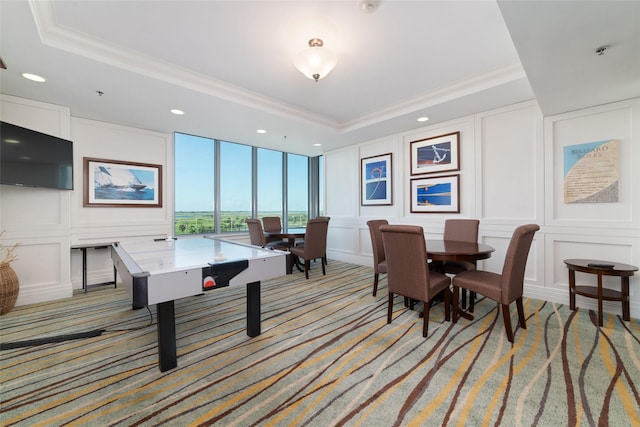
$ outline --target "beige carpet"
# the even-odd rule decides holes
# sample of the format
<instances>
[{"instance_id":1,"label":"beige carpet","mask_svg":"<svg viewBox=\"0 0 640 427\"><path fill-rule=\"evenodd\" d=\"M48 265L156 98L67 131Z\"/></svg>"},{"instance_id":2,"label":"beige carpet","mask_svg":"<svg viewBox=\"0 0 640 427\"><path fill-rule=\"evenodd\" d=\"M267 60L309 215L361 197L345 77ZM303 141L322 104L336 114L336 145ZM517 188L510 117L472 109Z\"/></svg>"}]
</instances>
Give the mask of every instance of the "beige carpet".
<instances>
[{"instance_id":1,"label":"beige carpet","mask_svg":"<svg viewBox=\"0 0 640 427\"><path fill-rule=\"evenodd\" d=\"M124 290L107 288L59 301L16 308L0 319L1 343L5 343L97 329L108 330L98 337L0 351L1 383L0 419L3 426L70 425L96 426L117 425L323 426L495 426L640 425L640 321L623 322L618 316L606 315L604 328L597 328L595 313L530 299L524 301L528 328L516 331L514 346L507 341L497 304L485 299L477 303L474 321L444 322L442 306L432 307L428 339L422 338L418 312L407 310L397 296L393 324L386 325L386 278L381 281L378 297L371 297L373 269L330 260L324 278L317 264L313 266L309 281L300 273L262 283L262 335L252 339L245 334L245 287L221 289L177 302L178 368L162 374L157 367L155 308L152 325L147 309L132 311Z\"/></svg>"}]
</instances>

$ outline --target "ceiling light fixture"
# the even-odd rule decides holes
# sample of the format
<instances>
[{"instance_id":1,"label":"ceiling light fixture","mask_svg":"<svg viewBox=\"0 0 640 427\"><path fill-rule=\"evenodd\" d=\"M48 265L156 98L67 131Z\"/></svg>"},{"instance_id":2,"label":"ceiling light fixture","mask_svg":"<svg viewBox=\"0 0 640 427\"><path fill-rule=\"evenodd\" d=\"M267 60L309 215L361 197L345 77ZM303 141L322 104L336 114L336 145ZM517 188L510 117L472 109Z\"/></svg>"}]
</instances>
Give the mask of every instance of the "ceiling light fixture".
<instances>
[{"instance_id":1,"label":"ceiling light fixture","mask_svg":"<svg viewBox=\"0 0 640 427\"><path fill-rule=\"evenodd\" d=\"M328 49L323 47L323 41L318 38L314 38L309 41L309 47L298 53L294 59L294 64L296 68L308 78L317 81L327 76L330 71L337 65L337 58L334 52Z\"/></svg>"},{"instance_id":2,"label":"ceiling light fixture","mask_svg":"<svg viewBox=\"0 0 640 427\"><path fill-rule=\"evenodd\" d=\"M41 82L46 82L46 79L40 76L34 74L28 73L24 73L21 75L25 78L33 81L43 83Z\"/></svg>"},{"instance_id":3,"label":"ceiling light fixture","mask_svg":"<svg viewBox=\"0 0 640 427\"><path fill-rule=\"evenodd\" d=\"M266 132L266 130L262 129L258 129L256 132L260 134L265 134Z\"/></svg>"},{"instance_id":4,"label":"ceiling light fixture","mask_svg":"<svg viewBox=\"0 0 640 427\"><path fill-rule=\"evenodd\" d=\"M380 1L378 0L359 0L359 7L363 12L368 13L372 13L378 9Z\"/></svg>"},{"instance_id":5,"label":"ceiling light fixture","mask_svg":"<svg viewBox=\"0 0 640 427\"><path fill-rule=\"evenodd\" d=\"M170 112L176 115L184 115L184 111L177 109L171 109Z\"/></svg>"},{"instance_id":6,"label":"ceiling light fixture","mask_svg":"<svg viewBox=\"0 0 640 427\"><path fill-rule=\"evenodd\" d=\"M420 117L416 120L419 122L425 122L429 120L429 117L423 116L424 117Z\"/></svg>"}]
</instances>

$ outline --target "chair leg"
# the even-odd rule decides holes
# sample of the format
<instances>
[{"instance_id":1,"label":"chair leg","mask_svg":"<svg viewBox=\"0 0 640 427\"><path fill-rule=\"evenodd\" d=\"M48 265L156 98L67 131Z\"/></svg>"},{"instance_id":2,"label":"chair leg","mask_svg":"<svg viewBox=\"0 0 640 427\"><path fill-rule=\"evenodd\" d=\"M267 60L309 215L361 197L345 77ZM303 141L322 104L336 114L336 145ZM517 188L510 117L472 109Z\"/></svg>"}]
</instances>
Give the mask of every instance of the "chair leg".
<instances>
[{"instance_id":1,"label":"chair leg","mask_svg":"<svg viewBox=\"0 0 640 427\"><path fill-rule=\"evenodd\" d=\"M446 321L450 321L451 314L450 311L451 293L449 289L445 289L444 295L445 311L445 319Z\"/></svg>"},{"instance_id":2,"label":"chair leg","mask_svg":"<svg viewBox=\"0 0 640 427\"><path fill-rule=\"evenodd\" d=\"M475 304L475 300L477 295L476 292L472 291L470 291L469 296L469 307L468 311L471 313L475 312L474 311Z\"/></svg>"},{"instance_id":3,"label":"chair leg","mask_svg":"<svg viewBox=\"0 0 640 427\"><path fill-rule=\"evenodd\" d=\"M325 265L327 265L323 262L321 262L322 266L322 271L323 275L326 275Z\"/></svg>"},{"instance_id":4,"label":"chair leg","mask_svg":"<svg viewBox=\"0 0 640 427\"><path fill-rule=\"evenodd\" d=\"M309 277L308 270L309 272L310 264L310 260L305 260L305 275L307 280Z\"/></svg>"},{"instance_id":5,"label":"chair leg","mask_svg":"<svg viewBox=\"0 0 640 427\"><path fill-rule=\"evenodd\" d=\"M461 307L463 310L467 308L467 299L466 301L467 295L467 290L463 288L461 291L461 299L462 299L461 303Z\"/></svg>"},{"instance_id":6,"label":"chair leg","mask_svg":"<svg viewBox=\"0 0 640 427\"><path fill-rule=\"evenodd\" d=\"M388 307L387 320L387 324L390 324L392 320L393 298L394 297L392 293L390 291L388 294Z\"/></svg>"},{"instance_id":7,"label":"chair leg","mask_svg":"<svg viewBox=\"0 0 640 427\"><path fill-rule=\"evenodd\" d=\"M453 286L452 305L452 321L453 323L457 323L458 317L458 307L459 289L457 286Z\"/></svg>"},{"instance_id":8,"label":"chair leg","mask_svg":"<svg viewBox=\"0 0 640 427\"><path fill-rule=\"evenodd\" d=\"M522 297L520 297L516 299L516 304L517 308L520 327L523 329L526 329L526 320L524 314L523 304Z\"/></svg>"},{"instance_id":9,"label":"chair leg","mask_svg":"<svg viewBox=\"0 0 640 427\"><path fill-rule=\"evenodd\" d=\"M510 315L509 305L507 304L502 304L501 308L502 310L505 327L505 331L506 331L509 342L513 343L514 341L513 331L512 329Z\"/></svg>"},{"instance_id":10,"label":"chair leg","mask_svg":"<svg viewBox=\"0 0 640 427\"><path fill-rule=\"evenodd\" d=\"M379 274L377 273L374 274L373 292L373 294L374 298L375 297L377 293L378 284L379 280Z\"/></svg>"},{"instance_id":11,"label":"chair leg","mask_svg":"<svg viewBox=\"0 0 640 427\"><path fill-rule=\"evenodd\" d=\"M423 336L425 339L428 335L428 327L429 315L430 305L428 301L424 303L424 309L423 330Z\"/></svg>"}]
</instances>

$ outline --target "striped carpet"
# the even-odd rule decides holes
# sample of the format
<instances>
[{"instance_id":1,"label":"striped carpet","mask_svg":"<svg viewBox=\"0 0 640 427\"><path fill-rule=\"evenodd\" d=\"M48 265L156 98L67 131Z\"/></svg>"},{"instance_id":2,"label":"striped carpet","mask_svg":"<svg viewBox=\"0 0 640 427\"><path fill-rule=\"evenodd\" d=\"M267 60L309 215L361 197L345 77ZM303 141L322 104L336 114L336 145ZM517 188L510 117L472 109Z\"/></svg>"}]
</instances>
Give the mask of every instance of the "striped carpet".
<instances>
[{"instance_id":1,"label":"striped carpet","mask_svg":"<svg viewBox=\"0 0 640 427\"><path fill-rule=\"evenodd\" d=\"M123 289L104 288L63 300L16 308L1 318L1 343L106 328L106 332L99 337L1 351L1 425L5 426L73 425L94 426L214 425L225 426L497 426L640 425L640 321L623 322L618 316L607 315L604 328L598 328L595 313L587 310L570 311L567 306L526 299L527 330L517 329L514 346L507 341L497 304L485 299L477 303L474 321L444 322L442 305L432 308L428 340L421 337L422 318L405 308L398 296L392 325L386 325L386 280L382 280L378 297L371 297L373 269L330 260L324 278L315 264L307 281L301 273L262 283L262 335L251 339L245 333L245 287L221 289L177 302L178 368L161 374L157 366L156 328L147 309L133 311Z\"/></svg>"}]
</instances>

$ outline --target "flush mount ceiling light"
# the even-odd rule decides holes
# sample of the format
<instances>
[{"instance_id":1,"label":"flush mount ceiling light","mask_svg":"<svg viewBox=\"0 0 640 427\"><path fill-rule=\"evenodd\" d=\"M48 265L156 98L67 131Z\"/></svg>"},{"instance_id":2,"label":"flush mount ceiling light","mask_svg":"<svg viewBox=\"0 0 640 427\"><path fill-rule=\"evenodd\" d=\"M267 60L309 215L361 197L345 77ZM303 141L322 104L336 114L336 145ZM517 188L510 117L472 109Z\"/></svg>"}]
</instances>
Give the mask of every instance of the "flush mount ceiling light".
<instances>
[{"instance_id":1,"label":"flush mount ceiling light","mask_svg":"<svg viewBox=\"0 0 640 427\"><path fill-rule=\"evenodd\" d=\"M309 41L309 47L298 53L294 59L294 64L296 68L308 78L317 81L327 76L330 71L334 68L337 63L337 56L330 50L323 47L323 41L318 38L314 38Z\"/></svg>"},{"instance_id":2,"label":"flush mount ceiling light","mask_svg":"<svg viewBox=\"0 0 640 427\"><path fill-rule=\"evenodd\" d=\"M184 115L184 111L183 111L179 109L171 109L170 112L175 115Z\"/></svg>"},{"instance_id":3,"label":"flush mount ceiling light","mask_svg":"<svg viewBox=\"0 0 640 427\"><path fill-rule=\"evenodd\" d=\"M359 7L363 12L368 13L372 13L376 11L378 9L380 1L378 0L359 0L358 5L359 3Z\"/></svg>"},{"instance_id":4,"label":"flush mount ceiling light","mask_svg":"<svg viewBox=\"0 0 640 427\"><path fill-rule=\"evenodd\" d=\"M33 81L43 83L41 82L46 82L46 79L40 76L34 74L28 73L24 73L21 75L25 78Z\"/></svg>"}]
</instances>

